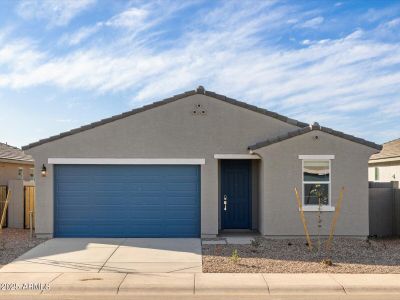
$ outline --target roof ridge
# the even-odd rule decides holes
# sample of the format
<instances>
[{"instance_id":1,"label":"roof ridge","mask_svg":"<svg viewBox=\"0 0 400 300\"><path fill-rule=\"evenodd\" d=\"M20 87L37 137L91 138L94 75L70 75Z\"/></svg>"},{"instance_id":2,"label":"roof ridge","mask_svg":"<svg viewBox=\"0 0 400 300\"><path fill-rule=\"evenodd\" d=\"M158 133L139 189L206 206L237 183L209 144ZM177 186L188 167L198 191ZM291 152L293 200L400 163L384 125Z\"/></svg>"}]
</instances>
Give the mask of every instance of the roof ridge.
<instances>
[{"instance_id":1,"label":"roof ridge","mask_svg":"<svg viewBox=\"0 0 400 300\"><path fill-rule=\"evenodd\" d=\"M8 147L13 148L17 150L21 150L22 149L15 146L10 145L6 143L0 142L0 144Z\"/></svg>"},{"instance_id":2,"label":"roof ridge","mask_svg":"<svg viewBox=\"0 0 400 300\"><path fill-rule=\"evenodd\" d=\"M51 141L55 140L97 127L132 115L169 103L194 95L199 94L205 95L231 104L256 112L266 115L287 123L300 127L308 126L308 124L292 119L266 109L255 106L211 91L207 91L201 84L197 89L188 91L145 105L141 107L135 108L129 111L96 121L70 130L65 132L42 139L24 146L20 149L24 150L32 148Z\"/></svg>"},{"instance_id":3,"label":"roof ridge","mask_svg":"<svg viewBox=\"0 0 400 300\"><path fill-rule=\"evenodd\" d=\"M249 146L248 149L250 150L254 150L274 144L309 132L317 130L339 137L373 148L378 150L382 150L382 145L377 144L358 137L353 136L340 131L335 130L331 128L320 126L317 122L306 127L291 131L285 134L279 135L273 138L267 139L263 141Z\"/></svg>"},{"instance_id":4,"label":"roof ridge","mask_svg":"<svg viewBox=\"0 0 400 300\"><path fill-rule=\"evenodd\" d=\"M388 141L383 143L383 145L386 144L388 144L396 141L400 141L400 138L396 138L392 140L390 140Z\"/></svg>"}]
</instances>

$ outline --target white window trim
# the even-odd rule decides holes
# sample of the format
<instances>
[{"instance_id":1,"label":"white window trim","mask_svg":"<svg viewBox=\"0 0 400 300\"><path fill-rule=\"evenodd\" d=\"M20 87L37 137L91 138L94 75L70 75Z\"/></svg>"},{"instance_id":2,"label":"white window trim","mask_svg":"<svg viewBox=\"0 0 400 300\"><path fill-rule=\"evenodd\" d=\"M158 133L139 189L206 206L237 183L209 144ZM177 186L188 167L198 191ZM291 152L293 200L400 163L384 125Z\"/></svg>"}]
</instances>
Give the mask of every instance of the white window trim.
<instances>
[{"instance_id":1,"label":"white window trim","mask_svg":"<svg viewBox=\"0 0 400 300\"><path fill-rule=\"evenodd\" d=\"M328 160L335 159L335 155L299 155L298 157L299 159L308 160Z\"/></svg>"},{"instance_id":2,"label":"white window trim","mask_svg":"<svg viewBox=\"0 0 400 300\"><path fill-rule=\"evenodd\" d=\"M319 212L317 211L326 212L331 212L335 211L335 207L328 205L330 206L321 206L321 209L317 208L319 207L317 206L312 205L302 206L303 211L305 212L309 211L310 212Z\"/></svg>"},{"instance_id":3,"label":"white window trim","mask_svg":"<svg viewBox=\"0 0 400 300\"><path fill-rule=\"evenodd\" d=\"M214 154L214 158L217 159L260 159L262 158L257 155L251 154Z\"/></svg>"},{"instance_id":4,"label":"white window trim","mask_svg":"<svg viewBox=\"0 0 400 300\"><path fill-rule=\"evenodd\" d=\"M335 207L333 205L332 207L331 188L332 175L331 168L331 159L335 158L334 157L334 155L303 155L299 155L299 159L300 157L319 157L317 158L302 158L302 170L301 174L302 178L302 207L303 211L335 211ZM329 163L329 181L304 181L304 161L306 161L307 160L327 160ZM322 204L320 209L318 205L305 205L305 191L304 184L307 184L327 184L329 185L328 194L328 205L323 205ZM333 156L333 158L330 159L325 157L332 157ZM320 157L324 157L326 158L322 158Z\"/></svg>"},{"instance_id":5,"label":"white window trim","mask_svg":"<svg viewBox=\"0 0 400 300\"><path fill-rule=\"evenodd\" d=\"M148 159L144 158L91 158L48 158L48 164L78 164L101 165L205 165L205 159L173 159L169 158L165 159L158 158L154 159L152 158Z\"/></svg>"}]
</instances>

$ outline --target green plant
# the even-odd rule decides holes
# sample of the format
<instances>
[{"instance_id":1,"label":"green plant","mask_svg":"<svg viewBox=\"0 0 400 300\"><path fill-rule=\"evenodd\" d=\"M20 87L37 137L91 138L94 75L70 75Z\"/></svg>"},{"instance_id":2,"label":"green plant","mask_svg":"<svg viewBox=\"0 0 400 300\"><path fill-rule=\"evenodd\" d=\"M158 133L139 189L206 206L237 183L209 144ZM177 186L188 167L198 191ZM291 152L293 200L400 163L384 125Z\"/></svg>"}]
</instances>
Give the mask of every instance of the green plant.
<instances>
[{"instance_id":1,"label":"green plant","mask_svg":"<svg viewBox=\"0 0 400 300\"><path fill-rule=\"evenodd\" d=\"M333 266L333 263L331 259L323 259L321 263L326 266Z\"/></svg>"},{"instance_id":2,"label":"green plant","mask_svg":"<svg viewBox=\"0 0 400 300\"><path fill-rule=\"evenodd\" d=\"M232 252L231 256L231 260L236 264L240 259L240 257L238 253L237 249L234 249Z\"/></svg>"}]
</instances>

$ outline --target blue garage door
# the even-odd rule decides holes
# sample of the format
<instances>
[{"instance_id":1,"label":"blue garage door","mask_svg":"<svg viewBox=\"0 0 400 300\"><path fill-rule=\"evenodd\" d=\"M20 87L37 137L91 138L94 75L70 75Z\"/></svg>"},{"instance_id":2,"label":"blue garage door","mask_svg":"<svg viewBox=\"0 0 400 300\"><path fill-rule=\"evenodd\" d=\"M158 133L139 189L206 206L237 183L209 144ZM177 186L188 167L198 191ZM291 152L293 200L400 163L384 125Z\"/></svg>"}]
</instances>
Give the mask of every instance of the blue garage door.
<instances>
[{"instance_id":1,"label":"blue garage door","mask_svg":"<svg viewBox=\"0 0 400 300\"><path fill-rule=\"evenodd\" d=\"M200 233L200 174L199 166L183 165L56 165L54 182L55 192L55 209L54 224L55 236L60 237L198 237Z\"/></svg>"}]
</instances>

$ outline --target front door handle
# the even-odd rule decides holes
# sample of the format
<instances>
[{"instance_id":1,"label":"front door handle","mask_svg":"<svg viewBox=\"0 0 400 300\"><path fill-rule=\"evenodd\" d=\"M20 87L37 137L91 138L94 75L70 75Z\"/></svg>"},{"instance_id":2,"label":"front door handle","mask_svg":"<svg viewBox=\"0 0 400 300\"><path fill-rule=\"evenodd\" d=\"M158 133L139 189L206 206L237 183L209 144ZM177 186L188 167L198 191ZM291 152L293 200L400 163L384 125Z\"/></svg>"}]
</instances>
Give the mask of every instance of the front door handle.
<instances>
[{"instance_id":1,"label":"front door handle","mask_svg":"<svg viewBox=\"0 0 400 300\"><path fill-rule=\"evenodd\" d=\"M227 195L224 195L223 199L224 197L224 211L227 211Z\"/></svg>"}]
</instances>

